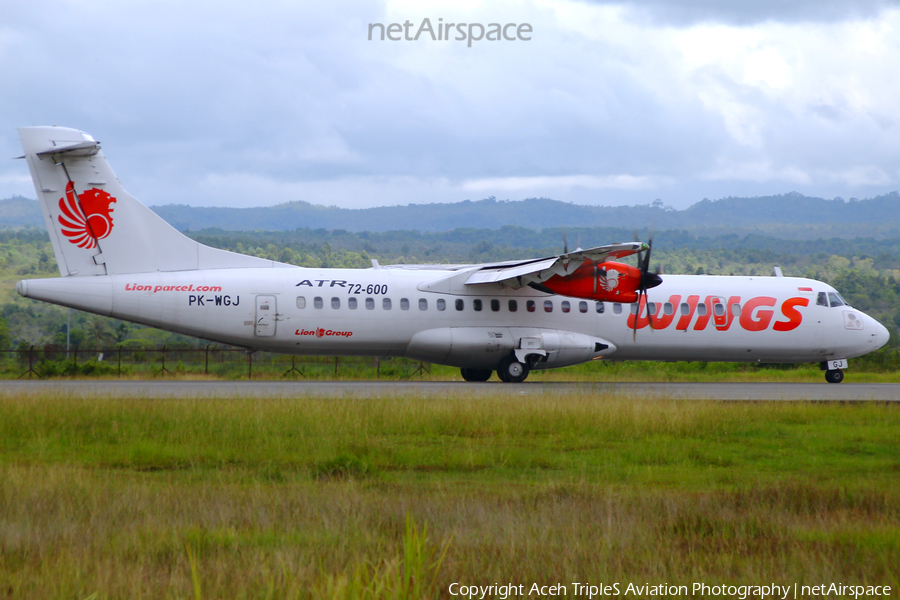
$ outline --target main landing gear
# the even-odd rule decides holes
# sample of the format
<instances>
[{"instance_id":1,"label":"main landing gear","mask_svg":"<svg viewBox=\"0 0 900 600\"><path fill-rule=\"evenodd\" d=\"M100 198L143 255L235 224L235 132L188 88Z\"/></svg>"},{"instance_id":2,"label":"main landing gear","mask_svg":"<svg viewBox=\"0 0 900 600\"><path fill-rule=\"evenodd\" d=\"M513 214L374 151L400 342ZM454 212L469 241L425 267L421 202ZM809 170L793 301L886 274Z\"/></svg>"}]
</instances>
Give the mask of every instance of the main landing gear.
<instances>
[{"instance_id":1,"label":"main landing gear","mask_svg":"<svg viewBox=\"0 0 900 600\"><path fill-rule=\"evenodd\" d=\"M497 367L497 374L500 380L506 383L519 383L525 381L530 371L530 365L519 361L514 353L502 358ZM470 382L485 382L489 380L493 372L488 369L460 368L461 374L464 380ZM530 355L526 360L530 361L534 356Z\"/></svg>"},{"instance_id":2,"label":"main landing gear","mask_svg":"<svg viewBox=\"0 0 900 600\"><path fill-rule=\"evenodd\" d=\"M518 361L514 353L502 359L499 364L497 370L498 377L504 382L509 383L519 383L525 381L529 373L529 369L528 365Z\"/></svg>"},{"instance_id":3,"label":"main landing gear","mask_svg":"<svg viewBox=\"0 0 900 600\"><path fill-rule=\"evenodd\" d=\"M461 368L461 374L464 380L470 382L485 382L489 380L492 374L492 371L488 369L487 370L479 369Z\"/></svg>"},{"instance_id":4,"label":"main landing gear","mask_svg":"<svg viewBox=\"0 0 900 600\"><path fill-rule=\"evenodd\" d=\"M841 383L844 378L844 374L842 370L838 369L834 370L827 370L825 374L825 378L827 382L832 383Z\"/></svg>"}]
</instances>

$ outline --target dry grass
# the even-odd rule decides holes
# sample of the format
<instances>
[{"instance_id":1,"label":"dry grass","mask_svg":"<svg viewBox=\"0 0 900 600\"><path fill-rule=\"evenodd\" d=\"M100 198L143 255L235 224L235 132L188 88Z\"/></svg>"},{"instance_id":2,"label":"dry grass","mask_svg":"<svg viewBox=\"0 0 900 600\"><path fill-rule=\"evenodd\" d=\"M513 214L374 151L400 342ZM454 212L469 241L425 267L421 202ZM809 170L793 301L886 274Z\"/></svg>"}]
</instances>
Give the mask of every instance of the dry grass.
<instances>
[{"instance_id":1,"label":"dry grass","mask_svg":"<svg viewBox=\"0 0 900 600\"><path fill-rule=\"evenodd\" d=\"M438 400L403 397L373 399L161 400L10 398L0 400L0 598L187 598L444 597L449 583L667 582L866 582L896 586L900 551L900 414L894 406L791 403L719 403L591 397L499 398L490 402L453 395Z\"/></svg>"}]
</instances>

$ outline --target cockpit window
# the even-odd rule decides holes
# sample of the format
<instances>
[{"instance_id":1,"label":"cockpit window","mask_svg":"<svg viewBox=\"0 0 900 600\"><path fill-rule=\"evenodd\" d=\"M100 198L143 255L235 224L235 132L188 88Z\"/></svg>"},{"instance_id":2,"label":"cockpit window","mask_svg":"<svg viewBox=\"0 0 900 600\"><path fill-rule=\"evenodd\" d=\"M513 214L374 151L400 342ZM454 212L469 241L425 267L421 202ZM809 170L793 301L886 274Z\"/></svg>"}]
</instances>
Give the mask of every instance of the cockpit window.
<instances>
[{"instance_id":1,"label":"cockpit window","mask_svg":"<svg viewBox=\"0 0 900 600\"><path fill-rule=\"evenodd\" d=\"M827 296L825 292L819 292L817 296L817 300L816 304L819 306L823 306L827 307L828 305Z\"/></svg>"},{"instance_id":2,"label":"cockpit window","mask_svg":"<svg viewBox=\"0 0 900 600\"><path fill-rule=\"evenodd\" d=\"M840 296L840 295L834 292L829 292L828 295L831 307L842 306L846 304Z\"/></svg>"}]
</instances>

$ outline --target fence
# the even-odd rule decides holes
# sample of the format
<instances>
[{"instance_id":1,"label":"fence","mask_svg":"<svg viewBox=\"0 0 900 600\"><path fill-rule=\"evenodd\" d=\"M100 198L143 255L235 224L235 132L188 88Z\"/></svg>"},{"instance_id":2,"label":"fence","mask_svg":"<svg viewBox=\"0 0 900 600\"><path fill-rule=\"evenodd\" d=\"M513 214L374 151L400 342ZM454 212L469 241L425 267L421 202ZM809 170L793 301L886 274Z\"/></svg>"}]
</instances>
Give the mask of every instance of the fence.
<instances>
[{"instance_id":1,"label":"fence","mask_svg":"<svg viewBox=\"0 0 900 600\"><path fill-rule=\"evenodd\" d=\"M141 376L159 377L193 375L233 379L270 379L274 378L315 379L403 379L431 375L431 364L399 358L292 356L213 345L197 348L175 347L130 347L120 346L104 349L76 347L69 349L52 345L38 348L30 347L0 353L0 361L5 354L5 372L7 377L28 378L41 378L81 376L113 376L118 377Z\"/></svg>"}]
</instances>

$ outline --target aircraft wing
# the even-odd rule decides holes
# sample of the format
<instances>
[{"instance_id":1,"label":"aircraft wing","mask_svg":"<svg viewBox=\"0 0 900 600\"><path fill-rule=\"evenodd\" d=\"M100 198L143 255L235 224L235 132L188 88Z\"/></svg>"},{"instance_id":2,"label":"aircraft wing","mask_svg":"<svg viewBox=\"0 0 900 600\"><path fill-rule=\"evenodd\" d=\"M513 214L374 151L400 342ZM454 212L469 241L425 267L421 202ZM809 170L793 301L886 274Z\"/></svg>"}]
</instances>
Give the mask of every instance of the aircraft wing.
<instances>
[{"instance_id":1,"label":"aircraft wing","mask_svg":"<svg viewBox=\"0 0 900 600\"><path fill-rule=\"evenodd\" d=\"M499 284L517 289L530 284L539 284L557 275L565 276L573 273L587 261L598 262L625 257L648 249L648 245L641 242L628 242L596 247L584 250L580 249L553 257L535 259L524 261L512 261L479 265L466 280L466 285L490 284Z\"/></svg>"}]
</instances>

